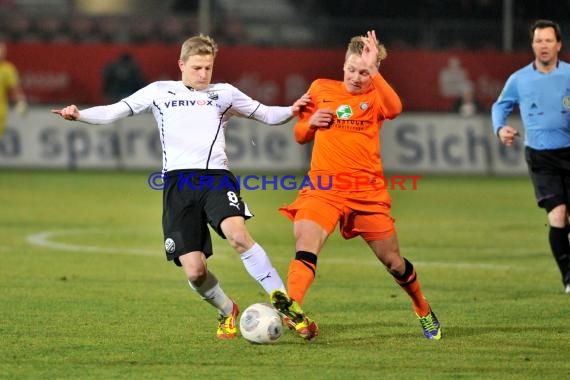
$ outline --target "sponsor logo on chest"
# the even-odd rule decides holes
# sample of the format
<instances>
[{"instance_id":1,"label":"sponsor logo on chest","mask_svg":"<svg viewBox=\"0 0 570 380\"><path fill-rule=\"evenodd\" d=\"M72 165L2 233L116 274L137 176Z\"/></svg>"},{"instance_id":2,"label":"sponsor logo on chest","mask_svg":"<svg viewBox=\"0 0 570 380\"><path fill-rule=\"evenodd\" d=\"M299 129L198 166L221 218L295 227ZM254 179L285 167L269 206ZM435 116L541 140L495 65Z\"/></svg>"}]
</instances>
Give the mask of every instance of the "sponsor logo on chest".
<instances>
[{"instance_id":1,"label":"sponsor logo on chest","mask_svg":"<svg viewBox=\"0 0 570 380\"><path fill-rule=\"evenodd\" d=\"M201 99L197 100L172 100L165 102L165 104L166 108L175 107L201 106L215 106L213 100L208 100Z\"/></svg>"}]
</instances>

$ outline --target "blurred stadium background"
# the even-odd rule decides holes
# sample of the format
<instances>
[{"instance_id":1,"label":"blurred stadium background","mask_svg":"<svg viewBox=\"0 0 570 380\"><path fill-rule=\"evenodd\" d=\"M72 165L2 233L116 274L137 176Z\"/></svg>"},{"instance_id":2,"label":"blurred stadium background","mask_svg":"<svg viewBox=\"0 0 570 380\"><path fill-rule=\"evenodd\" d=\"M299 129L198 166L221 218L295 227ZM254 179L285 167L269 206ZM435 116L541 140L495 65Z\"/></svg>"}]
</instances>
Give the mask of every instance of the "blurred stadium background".
<instances>
[{"instance_id":1,"label":"blurred stadium background","mask_svg":"<svg viewBox=\"0 0 570 380\"><path fill-rule=\"evenodd\" d=\"M141 44L154 42L163 43L177 43L185 37L198 32L212 33L223 44L280 46L341 47L345 45L347 36L362 33L362 28L374 27L391 47L437 50L454 48L512 50L527 50L526 30L530 21L539 18L557 18L563 27L567 27L570 1L472 0L414 0L402 2L379 0L271 0L163 0L1 0L0 5L0 35L12 42L81 43L118 43Z\"/></svg>"},{"instance_id":2,"label":"blurred stadium background","mask_svg":"<svg viewBox=\"0 0 570 380\"><path fill-rule=\"evenodd\" d=\"M74 103L83 106L108 103L103 93L102 74L104 67L127 52L139 63L146 81L180 78L176 62L181 41L199 32L210 34L219 42L221 49L214 73L214 80L231 82L251 96L267 104L291 104L316 77L342 78L341 67L346 44L349 38L373 28L390 53L381 70L403 98L405 113L383 128L385 166L390 171L495 174L525 173L521 145L507 151L499 146L490 131L489 109L509 74L532 60L527 28L537 18L549 18L559 22L565 32L570 24L570 1L470 0L423 0L400 2L376 0L329 1L319 0L98 0L0 0L0 37L8 43L8 59L18 65L23 85L32 106L28 117L20 118L11 113L6 133L0 144L0 168L109 168L160 169L160 150L153 119L138 117L108 127L77 129L49 114L49 108ZM236 120L228 133L228 147L235 169L269 168L302 171L306 165L306 149L296 146L286 128L256 128L248 121ZM466 90L472 90L481 106L479 112L469 117L460 116L453 105Z\"/></svg>"},{"instance_id":3,"label":"blurred stadium background","mask_svg":"<svg viewBox=\"0 0 570 380\"><path fill-rule=\"evenodd\" d=\"M535 207L520 140L510 150L501 146L491 131L489 110L509 73L533 60L527 30L533 19L548 18L560 22L567 42L570 35L570 1L474 0L409 1L355 0L0 0L0 37L8 44L8 59L17 65L31 108L25 118L10 112L6 132L0 143L0 379L172 379L176 378L265 379L269 375L281 379L387 379L420 378L441 379L568 379L568 304L548 248L543 211ZM161 193L150 189L146 178L162 169L160 140L152 115L133 117L104 127L62 121L49 111L73 102L82 107L105 103L102 76L105 66L127 52L139 62L146 81L180 78L177 63L181 41L197 32L210 33L221 45L213 81L229 81L253 97L268 104L291 104L316 77L342 78L342 63L348 38L374 28L390 53L380 69L402 98L405 112L382 127L382 155L387 174L422 175L417 191L392 191L402 251L421 270L421 281L444 326L445 339L439 345L425 344L406 295L400 292L358 238L346 242L335 232L327 242L314 291L305 304L321 325L322 337L308 346L289 333L275 346L253 346L244 341L218 342L213 339L214 310L188 291L179 268L165 263L160 225ZM308 163L308 147L295 144L290 126L266 127L245 119L233 119L227 133L228 153L235 173L302 174ZM294 251L290 222L277 214L277 207L293 199L297 191L243 191L257 217L247 224L268 252L283 277ZM216 254L208 263L242 307L264 299L229 246L215 236ZM455 100L467 89L473 90L481 104L480 112L465 117L454 109Z\"/></svg>"}]
</instances>

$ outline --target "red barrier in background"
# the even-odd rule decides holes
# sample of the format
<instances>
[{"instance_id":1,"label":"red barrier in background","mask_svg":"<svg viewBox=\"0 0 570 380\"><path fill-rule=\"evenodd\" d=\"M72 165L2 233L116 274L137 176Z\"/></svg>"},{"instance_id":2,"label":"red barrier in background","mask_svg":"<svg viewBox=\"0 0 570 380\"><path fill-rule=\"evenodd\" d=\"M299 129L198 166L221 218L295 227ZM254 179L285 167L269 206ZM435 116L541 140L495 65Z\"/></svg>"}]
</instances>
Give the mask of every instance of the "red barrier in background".
<instances>
[{"instance_id":1,"label":"red barrier in background","mask_svg":"<svg viewBox=\"0 0 570 380\"><path fill-rule=\"evenodd\" d=\"M116 59L121 53L128 52L140 63L148 81L163 79L181 79L178 67L179 46L157 44L137 46L133 45L69 44L9 44L7 58L18 66L24 88L31 102L62 105L72 102L78 104L102 104L101 73L104 65ZM406 111L448 111L452 109L453 100L467 83L472 86L482 104L487 108L494 102L509 74L532 61L532 56L530 52L516 53L453 51L439 52L416 50L392 50L380 70L401 96ZM221 46L214 70L213 82L230 82L252 97L267 104L289 104L307 89L311 81L318 77L342 79L342 67L345 49L299 49Z\"/></svg>"}]
</instances>

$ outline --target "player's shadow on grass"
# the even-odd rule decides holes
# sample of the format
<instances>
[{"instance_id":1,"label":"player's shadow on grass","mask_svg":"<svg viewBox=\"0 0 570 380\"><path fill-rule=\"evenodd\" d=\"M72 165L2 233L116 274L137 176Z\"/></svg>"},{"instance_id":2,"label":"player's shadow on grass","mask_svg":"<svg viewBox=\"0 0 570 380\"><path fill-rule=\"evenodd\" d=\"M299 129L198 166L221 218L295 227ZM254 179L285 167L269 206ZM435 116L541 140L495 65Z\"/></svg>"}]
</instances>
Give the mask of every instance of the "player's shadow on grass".
<instances>
[{"instance_id":1,"label":"player's shadow on grass","mask_svg":"<svg viewBox=\"0 0 570 380\"><path fill-rule=\"evenodd\" d=\"M567 333L567 326L551 326L547 327L539 326L541 327L535 326L535 327L519 325L503 326L474 326L472 325L468 327L462 326L457 326L449 327L443 326L442 331L444 337L453 338L461 338L473 336L500 334L499 335L507 334L520 335L522 330L526 333L533 333L546 334L554 336L557 334Z\"/></svg>"},{"instance_id":2,"label":"player's shadow on grass","mask_svg":"<svg viewBox=\"0 0 570 380\"><path fill-rule=\"evenodd\" d=\"M370 322L368 323L344 324L327 324L320 327L320 334L318 338L329 343L342 343L357 342L364 345L368 343L375 344L380 340L410 338L410 339L423 338L420 325L411 325L407 323L395 322L389 324L385 323L378 323Z\"/></svg>"},{"instance_id":3,"label":"player's shadow on grass","mask_svg":"<svg viewBox=\"0 0 570 380\"><path fill-rule=\"evenodd\" d=\"M381 324L371 322L367 323L345 324L347 323L325 324L320 325L319 335L315 340L306 343L312 344L322 344L339 343L343 344L353 342L357 342L363 345L370 343L395 339L424 339L419 322L417 325L399 322L394 322L389 324L385 323ZM472 326L468 327L460 326L451 326L447 327L443 324L442 329L443 340L459 339L467 337L496 334L501 335L507 334L519 335L521 330L531 333L542 333L553 335L564 333L567 330L565 326L534 327L526 326ZM294 332L284 328L283 335L290 336L281 339L280 344L292 344L305 343L301 338L295 336Z\"/></svg>"},{"instance_id":4,"label":"player's shadow on grass","mask_svg":"<svg viewBox=\"0 0 570 380\"><path fill-rule=\"evenodd\" d=\"M419 324L416 326L405 323L395 323L384 326L372 323L358 324L359 326L339 324L325 326L322 330L321 338L326 334L329 341L358 342L365 344L367 340L376 341L379 339L385 340L390 339L404 339L409 338L414 339L419 338L424 339ZM494 335L506 337L507 335L519 336L521 331L531 334L542 334L552 336L566 333L567 327L563 326L536 327L518 325L508 326L451 326L442 324L442 340L454 340L485 335Z\"/></svg>"}]
</instances>

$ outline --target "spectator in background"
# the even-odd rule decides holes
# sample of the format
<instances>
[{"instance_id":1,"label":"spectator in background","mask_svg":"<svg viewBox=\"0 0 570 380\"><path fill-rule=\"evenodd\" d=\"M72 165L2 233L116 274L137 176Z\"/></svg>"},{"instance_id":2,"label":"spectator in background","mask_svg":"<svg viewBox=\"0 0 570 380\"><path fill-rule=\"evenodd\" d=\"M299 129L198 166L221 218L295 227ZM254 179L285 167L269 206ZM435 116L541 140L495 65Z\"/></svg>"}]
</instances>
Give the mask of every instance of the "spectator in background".
<instances>
[{"instance_id":1,"label":"spectator in background","mask_svg":"<svg viewBox=\"0 0 570 380\"><path fill-rule=\"evenodd\" d=\"M218 30L219 38L221 42L227 45L234 45L247 44L249 40L246 26L242 20L238 16L226 14L223 19L223 22L219 26Z\"/></svg>"},{"instance_id":2,"label":"spectator in background","mask_svg":"<svg viewBox=\"0 0 570 380\"><path fill-rule=\"evenodd\" d=\"M559 24L549 20L538 20L530 27L530 36L532 49L535 56L534 61L513 73L508 79L499 97L492 107L492 123L494 132L505 146L511 146L519 132L506 121L517 104L525 130L525 156L531 180L534 186L537 205L546 210L549 227L549 244L560 271L565 293L570 295L570 251L568 209L570 201L570 93L568 89L570 80L570 64L558 59L563 42Z\"/></svg>"},{"instance_id":3,"label":"spectator in background","mask_svg":"<svg viewBox=\"0 0 570 380\"><path fill-rule=\"evenodd\" d=\"M106 15L98 19L97 28L101 42L106 43L121 43L126 42L127 38L127 33L126 28L123 28L122 24L123 22L120 16L112 15Z\"/></svg>"},{"instance_id":4,"label":"spectator in background","mask_svg":"<svg viewBox=\"0 0 570 380\"><path fill-rule=\"evenodd\" d=\"M50 43L66 43L72 41L65 29L64 20L58 15L46 15L42 17L39 17L36 21L37 34L39 39L43 42Z\"/></svg>"},{"instance_id":5,"label":"spectator in background","mask_svg":"<svg viewBox=\"0 0 570 380\"><path fill-rule=\"evenodd\" d=\"M75 14L69 18L67 28L67 32L72 41L76 43L95 43L100 42L100 37L97 30L95 22L93 18L87 15L79 14Z\"/></svg>"},{"instance_id":6,"label":"spectator in background","mask_svg":"<svg viewBox=\"0 0 570 380\"><path fill-rule=\"evenodd\" d=\"M38 42L39 39L35 32L33 23L30 17L23 13L18 11L10 14L10 16L5 18L3 27L6 41L15 42Z\"/></svg>"},{"instance_id":7,"label":"spectator in background","mask_svg":"<svg viewBox=\"0 0 570 380\"><path fill-rule=\"evenodd\" d=\"M15 111L22 116L27 112L27 106L26 97L20 83L17 69L14 64L6 60L7 49L6 44L2 41L0 41L0 139L2 138L6 125L7 116L11 100L15 101Z\"/></svg>"},{"instance_id":8,"label":"spectator in background","mask_svg":"<svg viewBox=\"0 0 570 380\"><path fill-rule=\"evenodd\" d=\"M476 96L472 85L469 84L464 86L460 96L455 100L453 107L453 111L457 113L461 116L467 117L474 116L481 113L482 109L481 105L478 100Z\"/></svg>"},{"instance_id":9,"label":"spectator in background","mask_svg":"<svg viewBox=\"0 0 570 380\"><path fill-rule=\"evenodd\" d=\"M115 61L111 62L104 67L102 76L103 80L103 94L106 102L111 103L117 102L138 90L146 85L146 81L141 69L133 56L128 53L124 53Z\"/></svg>"},{"instance_id":10,"label":"spectator in background","mask_svg":"<svg viewBox=\"0 0 570 380\"><path fill-rule=\"evenodd\" d=\"M151 42L157 42L159 38L154 19L150 17L143 15L136 15L130 19L128 34L129 42L135 44L143 44Z\"/></svg>"},{"instance_id":11,"label":"spectator in background","mask_svg":"<svg viewBox=\"0 0 570 380\"><path fill-rule=\"evenodd\" d=\"M185 39L184 38L186 32L184 23L183 18L174 15L170 15L163 18L160 23L158 30L160 41L163 43L174 43L178 44Z\"/></svg>"}]
</instances>

